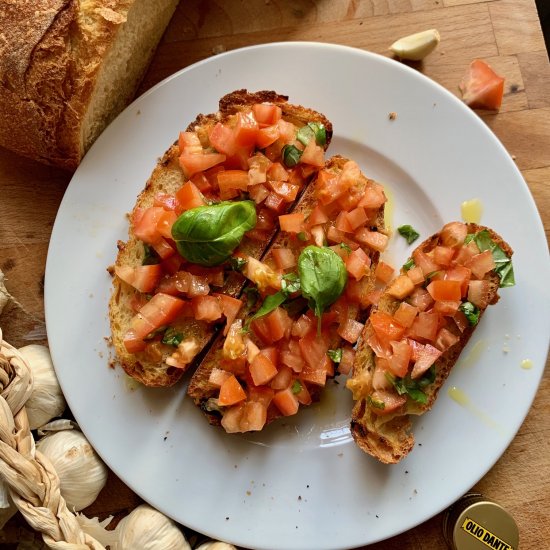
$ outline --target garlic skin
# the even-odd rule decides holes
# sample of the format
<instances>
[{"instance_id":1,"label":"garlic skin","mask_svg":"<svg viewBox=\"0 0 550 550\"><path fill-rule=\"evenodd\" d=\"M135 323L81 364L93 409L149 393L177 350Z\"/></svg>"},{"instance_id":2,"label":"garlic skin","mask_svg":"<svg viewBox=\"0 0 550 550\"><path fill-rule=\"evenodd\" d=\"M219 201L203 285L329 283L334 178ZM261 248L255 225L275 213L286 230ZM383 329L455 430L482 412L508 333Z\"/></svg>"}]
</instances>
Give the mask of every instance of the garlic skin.
<instances>
[{"instance_id":1,"label":"garlic skin","mask_svg":"<svg viewBox=\"0 0 550 550\"><path fill-rule=\"evenodd\" d=\"M192 550L183 534L173 521L148 505L144 504L139 506L120 522L115 530L118 536L118 541L112 546L112 550L156 550L160 549L181 550Z\"/></svg>"},{"instance_id":2,"label":"garlic skin","mask_svg":"<svg viewBox=\"0 0 550 550\"><path fill-rule=\"evenodd\" d=\"M218 541L209 541L202 544L194 550L237 550L235 546L224 542Z\"/></svg>"},{"instance_id":3,"label":"garlic skin","mask_svg":"<svg viewBox=\"0 0 550 550\"><path fill-rule=\"evenodd\" d=\"M33 389L29 398L26 403L26 408L30 429L33 430L38 428L49 422L53 418L59 416L63 413L67 405L58 382L53 366L49 350L46 346L32 344L23 347L18 350L29 365L31 369L33 377Z\"/></svg>"},{"instance_id":4,"label":"garlic skin","mask_svg":"<svg viewBox=\"0 0 550 550\"><path fill-rule=\"evenodd\" d=\"M434 50L440 42L440 33L435 29L430 29L401 38L392 44L389 49L398 57L402 59L417 61L421 60Z\"/></svg>"},{"instance_id":5,"label":"garlic skin","mask_svg":"<svg viewBox=\"0 0 550 550\"><path fill-rule=\"evenodd\" d=\"M36 449L47 457L52 463L60 479L60 491L70 510L79 511L87 507L95 501L99 493L106 484L108 473L107 469L83 434L79 431L72 429L53 433L42 438L36 443Z\"/></svg>"}]
</instances>

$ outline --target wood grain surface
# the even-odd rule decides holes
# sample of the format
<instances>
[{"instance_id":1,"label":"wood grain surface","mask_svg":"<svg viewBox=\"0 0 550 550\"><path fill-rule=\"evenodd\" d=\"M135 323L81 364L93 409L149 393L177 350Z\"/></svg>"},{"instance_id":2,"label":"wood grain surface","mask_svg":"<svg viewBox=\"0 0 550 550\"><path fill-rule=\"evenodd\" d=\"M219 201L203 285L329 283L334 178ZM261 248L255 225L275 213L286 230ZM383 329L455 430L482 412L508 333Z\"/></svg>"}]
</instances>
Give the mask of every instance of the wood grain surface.
<instances>
[{"instance_id":1,"label":"wood grain surface","mask_svg":"<svg viewBox=\"0 0 550 550\"><path fill-rule=\"evenodd\" d=\"M433 27L440 31L442 39L439 49L414 67L458 95L457 85L472 59L484 58L507 80L501 113L481 115L515 159L536 201L548 239L550 227L550 66L533 0L247 0L181 0L140 89L139 94L181 68L217 53L249 45L279 41L306 40L344 44L388 55L388 46L399 37ZM0 317L5 339L17 347L31 343L46 343L43 300L44 268L51 229L63 194L70 180L70 174L58 169L43 166L0 149L0 269L6 274L6 287L14 298ZM531 410L514 441L493 468L473 489L493 498L511 512L519 526L521 550L550 549L550 374L547 368ZM442 513L423 524L390 540L369 546L373 550L409 549L426 550L445 548L442 533ZM141 501L112 474L109 484L86 514L91 515L125 514ZM9 548L18 541L30 540L35 536L17 516L0 533L0 547Z\"/></svg>"}]
</instances>

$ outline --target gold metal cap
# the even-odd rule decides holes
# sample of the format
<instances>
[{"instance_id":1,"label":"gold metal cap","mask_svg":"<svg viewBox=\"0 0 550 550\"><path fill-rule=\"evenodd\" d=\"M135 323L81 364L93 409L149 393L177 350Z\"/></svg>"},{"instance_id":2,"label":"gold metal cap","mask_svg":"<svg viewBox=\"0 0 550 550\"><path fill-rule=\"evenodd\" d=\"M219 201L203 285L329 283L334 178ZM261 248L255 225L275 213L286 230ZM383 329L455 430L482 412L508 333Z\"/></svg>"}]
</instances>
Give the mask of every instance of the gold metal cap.
<instances>
[{"instance_id":1,"label":"gold metal cap","mask_svg":"<svg viewBox=\"0 0 550 550\"><path fill-rule=\"evenodd\" d=\"M470 493L465 495L448 509L445 515L443 525L444 537L451 550L518 550L519 538L518 527L511 515L498 504L478 493Z\"/></svg>"}]
</instances>

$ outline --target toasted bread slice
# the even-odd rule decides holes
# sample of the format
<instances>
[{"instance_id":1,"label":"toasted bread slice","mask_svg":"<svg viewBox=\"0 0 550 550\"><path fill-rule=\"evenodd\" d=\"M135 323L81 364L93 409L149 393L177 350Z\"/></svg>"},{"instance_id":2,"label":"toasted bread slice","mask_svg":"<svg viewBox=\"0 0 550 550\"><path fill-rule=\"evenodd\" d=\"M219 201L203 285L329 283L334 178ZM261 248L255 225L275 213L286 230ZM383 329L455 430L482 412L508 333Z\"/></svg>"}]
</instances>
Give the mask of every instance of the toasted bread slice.
<instances>
[{"instance_id":1,"label":"toasted bread slice","mask_svg":"<svg viewBox=\"0 0 550 550\"><path fill-rule=\"evenodd\" d=\"M220 425L225 410L216 404L220 388L209 380L213 369L220 368L224 361L224 348L225 336L219 334L191 378L187 393L204 414L211 425ZM269 266L274 266L273 251L280 248L292 250L296 259L305 245L312 244L311 238L305 242L295 238L291 238L287 232L280 231L261 260ZM318 202L316 180L313 180L305 191L292 212L304 214L306 221ZM365 248L371 262L370 268L363 279L362 294L366 295L375 289L375 271L380 254L377 250ZM372 212L368 229L385 234L384 215L384 205ZM356 193L362 197L367 188L380 187L377 183L361 174L350 194ZM335 174L340 174L349 159L336 155L326 162L326 170ZM313 401L318 401L322 391L322 386L300 380L299 373L295 376L307 389ZM293 309L287 308L294 323L302 313L308 310L307 302L302 298ZM238 316L246 327L247 320L258 310L260 304L256 303L251 307L243 308ZM267 410L266 424L282 416L281 411L271 403ZM330 349L339 348L344 340L334 331L330 337ZM366 300L356 316L358 321L365 322L369 305ZM324 234L328 234L329 228L334 227L336 215L322 225ZM256 345L261 348L262 342L251 329L247 337ZM247 375L238 378L247 390ZM249 401L237 405L243 408ZM236 431L248 431L242 427ZM225 424L226 431L232 431Z\"/></svg>"},{"instance_id":2,"label":"toasted bread slice","mask_svg":"<svg viewBox=\"0 0 550 550\"><path fill-rule=\"evenodd\" d=\"M160 347L129 354L124 344L124 336L128 331L136 310L131 307L137 293L133 287L114 276L112 293L109 305L109 312L113 345L116 352L116 359L128 375L148 386L170 386L179 380L185 369L168 365L166 360L171 351ZM288 97L272 91L248 92L244 90L238 90L223 97L219 103L219 112L207 115L198 115L195 121L188 126L187 131L196 133L205 149L210 148L209 133L218 121L230 127L235 126L236 114L258 103L270 103L279 106L282 111L282 119L301 127L310 122L323 123L326 133L326 150L332 137L332 125L324 115L308 108L287 103ZM136 213L153 205L157 194L174 194L185 183L186 179L179 163L180 150L177 141L160 159L144 189L138 197L134 208L129 217L133 219ZM212 324L187 316L177 319L172 325L175 331L180 332L196 343L192 353L197 355L208 343L216 331ZM110 270L113 274L117 266L137 267L142 265L146 254L144 243L136 237L130 223L129 240L118 243L118 253L115 264ZM245 236L239 248L241 253L257 258L261 257L273 235L273 231L265 234L265 240L261 241ZM223 286L218 291L234 298L239 295L245 279L236 272L228 272ZM293 208L290 202L288 208Z\"/></svg>"},{"instance_id":3,"label":"toasted bread slice","mask_svg":"<svg viewBox=\"0 0 550 550\"><path fill-rule=\"evenodd\" d=\"M408 396L404 404L388 414L382 414L371 398L376 390L375 374L377 358L370 339L377 334L370 320L375 312L383 312L393 316L403 301L411 299L400 299L392 295L390 283L376 307L371 311L369 319L359 342L352 374L347 383L347 387L352 391L355 404L352 412L351 431L355 441L362 450L384 463L396 463L409 453L414 445L414 437L411 431L410 415L420 415L431 408L441 388L477 326L459 318L460 312L456 316L457 322L451 317L445 317L448 321L445 328L449 331L451 341L457 341L442 352L435 362L435 379L422 389L425 396L424 402L415 401ZM499 276L493 269L487 272L482 278L483 283L482 296L475 299L479 301L478 321L482 316L487 306L498 302ZM474 234L487 229L493 242L499 246L508 257L512 257L513 252L509 245L495 232L487 228L473 224L466 224L468 234ZM442 244L442 234L438 233L425 241L416 249L428 254L432 253L436 247ZM401 275L406 273L402 268Z\"/></svg>"}]
</instances>

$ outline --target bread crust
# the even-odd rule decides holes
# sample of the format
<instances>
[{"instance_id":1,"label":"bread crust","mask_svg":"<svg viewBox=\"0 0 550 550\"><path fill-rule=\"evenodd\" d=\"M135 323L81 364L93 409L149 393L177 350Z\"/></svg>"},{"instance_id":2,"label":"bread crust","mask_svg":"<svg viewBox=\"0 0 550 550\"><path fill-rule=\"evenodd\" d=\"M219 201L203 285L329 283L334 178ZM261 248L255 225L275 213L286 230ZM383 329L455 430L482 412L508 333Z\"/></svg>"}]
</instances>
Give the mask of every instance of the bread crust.
<instances>
[{"instance_id":1,"label":"bread crust","mask_svg":"<svg viewBox=\"0 0 550 550\"><path fill-rule=\"evenodd\" d=\"M219 334L197 367L189 383L187 393L204 414L211 425L220 425L221 415L216 408L210 406L210 400L217 395L219 389L208 381L213 368L218 367L222 356L224 337ZM293 211L302 213L307 217L316 205L315 188L314 180L306 190L295 207ZM287 239L286 234L280 232L272 243L262 259L264 261L268 260L272 250L277 247L285 248L297 246ZM336 154L326 162L325 168L339 173L348 159ZM370 272L367 276L369 280L369 290L373 290L375 285L375 277L374 272L380 256L378 252L373 251L370 256L372 262ZM381 207L373 224L377 231L385 232L384 215L384 207ZM308 385L308 389L314 402L319 400L323 388L313 385ZM267 424L282 416L280 412L273 406L268 407ZM245 321L249 317L254 314L257 307L242 311L239 317ZM362 184L365 188L375 182L362 175ZM330 345L333 349L339 347L340 343L339 339ZM366 311L363 318L357 320L364 321L366 317Z\"/></svg>"},{"instance_id":2,"label":"bread crust","mask_svg":"<svg viewBox=\"0 0 550 550\"><path fill-rule=\"evenodd\" d=\"M116 352L116 360L127 374L147 386L158 387L170 386L177 382L187 369L175 368L161 361L152 360L143 352L132 354L128 353L123 343L123 337L129 327L130 320L133 315L130 305L134 292L132 288L117 277L113 278L113 290L109 305L109 312L112 336L112 342ZM327 136L327 148L332 136L332 125L325 116L310 109L287 103L288 97L269 91L249 92L245 90L238 90L221 98L218 112L206 115L201 114L188 126L187 131L194 131L203 139L207 140L208 131L218 122L232 122L232 115L258 102L269 102L279 105L283 112L283 118L296 121L303 125L310 121L319 121L325 125ZM139 208L146 208L152 205L155 193L175 193L185 181L178 159L179 155L179 147L174 143L158 162L143 190L138 197L132 214ZM208 323L187 318L174 322L174 329L195 340L201 350L206 348L215 336L216 329ZM141 264L144 257L143 243L134 236L130 226L128 242L118 244L119 252L114 266L129 266L134 267ZM239 250L258 259L262 256L275 232L263 243L244 237ZM233 297L239 296L245 283L245 277L235 272L231 272L220 292Z\"/></svg>"},{"instance_id":3,"label":"bread crust","mask_svg":"<svg viewBox=\"0 0 550 550\"><path fill-rule=\"evenodd\" d=\"M458 342L443 353L437 361L436 377L434 382L424 389L427 399L427 404L420 404L409 400L405 406L393 413L386 415L375 415L364 397L356 400L352 412L351 433L358 446L364 451L384 463L392 464L399 461L411 451L414 445L414 437L411 431L410 415L419 415L431 409L440 390L475 330L477 325L467 327L462 333L451 326L452 331L460 338ZM370 391L375 364L375 354L366 341L374 333L371 325L368 321L359 342L356 357L348 387L353 390L353 386L359 383L366 389L366 396ZM475 233L486 229L490 234L492 240L510 257L514 254L512 249L493 229L470 223L468 227L468 233ZM387 292L382 295L378 304L371 312L380 311L393 315L402 301L390 296ZM499 298L498 291L500 280L496 272L490 271L485 278L490 284L487 299L489 305L498 303ZM441 241L439 232L424 241L418 248L426 253L431 250ZM480 309L480 321L486 309Z\"/></svg>"}]
</instances>

